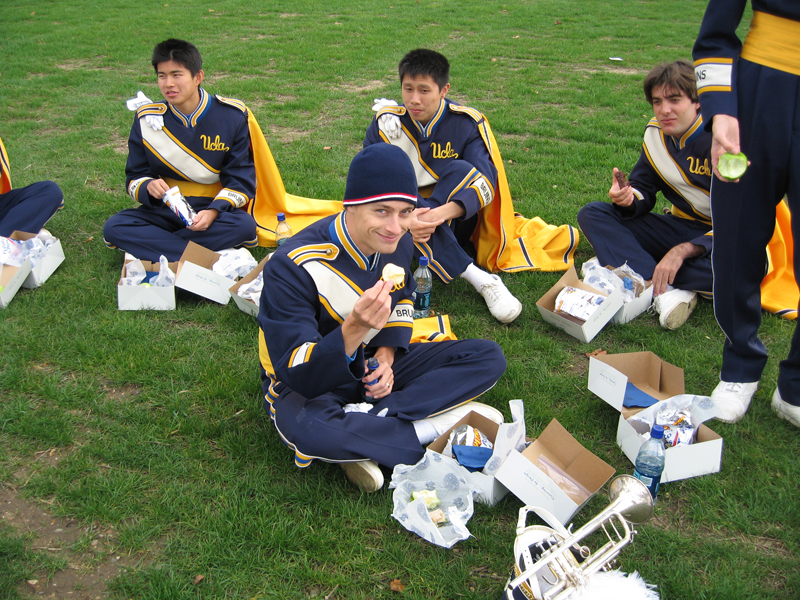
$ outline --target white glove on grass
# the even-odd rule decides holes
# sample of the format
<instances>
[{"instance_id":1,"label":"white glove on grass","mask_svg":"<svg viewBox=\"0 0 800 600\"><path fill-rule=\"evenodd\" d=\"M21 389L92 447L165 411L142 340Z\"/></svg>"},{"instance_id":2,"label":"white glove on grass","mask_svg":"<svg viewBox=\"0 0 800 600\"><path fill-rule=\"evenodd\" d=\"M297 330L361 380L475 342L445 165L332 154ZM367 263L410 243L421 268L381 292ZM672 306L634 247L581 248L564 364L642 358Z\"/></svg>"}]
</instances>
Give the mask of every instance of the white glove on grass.
<instances>
[{"instance_id":1,"label":"white glove on grass","mask_svg":"<svg viewBox=\"0 0 800 600\"><path fill-rule=\"evenodd\" d=\"M382 131L387 134L389 138L396 139L400 137L401 129L400 118L396 115L388 113L380 116L379 121L380 127ZM376 112L387 106L398 106L396 101L383 98L379 99L374 99L374 103L372 110Z\"/></svg>"}]
</instances>

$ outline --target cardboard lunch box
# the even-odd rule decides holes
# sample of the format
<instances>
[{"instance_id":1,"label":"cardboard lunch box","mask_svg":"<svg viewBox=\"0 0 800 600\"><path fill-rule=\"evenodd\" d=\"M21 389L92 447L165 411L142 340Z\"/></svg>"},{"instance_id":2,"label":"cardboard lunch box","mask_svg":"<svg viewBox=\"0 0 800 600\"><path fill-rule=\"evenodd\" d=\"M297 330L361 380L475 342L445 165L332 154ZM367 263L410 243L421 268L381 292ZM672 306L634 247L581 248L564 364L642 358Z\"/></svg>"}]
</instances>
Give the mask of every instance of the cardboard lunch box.
<instances>
[{"instance_id":1,"label":"cardboard lunch box","mask_svg":"<svg viewBox=\"0 0 800 600\"><path fill-rule=\"evenodd\" d=\"M248 314L253 316L257 316L259 311L259 306L251 300L243 298L238 295L238 290L243 286L248 284L258 277L259 273L263 272L264 267L272 254L269 254L247 275L235 283L229 289L230 295L239 309Z\"/></svg>"},{"instance_id":2,"label":"cardboard lunch box","mask_svg":"<svg viewBox=\"0 0 800 600\"><path fill-rule=\"evenodd\" d=\"M18 267L5 264L2 265L2 272L0 272L0 309L4 309L12 300L30 273L31 269L30 259L26 258L22 265Z\"/></svg>"},{"instance_id":3,"label":"cardboard lunch box","mask_svg":"<svg viewBox=\"0 0 800 600\"><path fill-rule=\"evenodd\" d=\"M121 279L126 277L127 264L137 259L126 253L124 263L122 268L120 281L117 286L119 310L174 310L176 305L174 286L164 287L137 285L131 286L120 285ZM146 271L151 272L160 272L160 262L152 263L148 261L141 261ZM170 269L174 272L178 266L177 262L169 263Z\"/></svg>"},{"instance_id":4,"label":"cardboard lunch box","mask_svg":"<svg viewBox=\"0 0 800 600\"><path fill-rule=\"evenodd\" d=\"M498 431L501 426L487 418L473 411L466 415L457 423L428 446L428 449L441 454L444 450L451 432L458 426L468 424L482 433L494 444L497 438ZM478 489L479 493L475 497L475 501L490 505L494 505L509 492L493 475L484 474L483 470L471 472L464 468L465 478ZM453 457L443 456L444 460L457 462ZM494 453L487 463L488 466L494 457Z\"/></svg>"},{"instance_id":5,"label":"cardboard lunch box","mask_svg":"<svg viewBox=\"0 0 800 600\"><path fill-rule=\"evenodd\" d=\"M683 370L662 360L652 352L641 352L591 357L588 376L588 389L620 412L617 434L617 444L633 464L644 440L642 436L649 429L643 422L627 420L642 409L623 407L626 390L630 385L660 401L684 393L684 375ZM693 444L667 448L665 454L665 467L660 482L676 481L720 471L723 445L723 438L702 423L697 429L696 439Z\"/></svg>"},{"instance_id":6,"label":"cardboard lunch box","mask_svg":"<svg viewBox=\"0 0 800 600\"><path fill-rule=\"evenodd\" d=\"M230 301L231 296L229 291L232 280L222 275L213 272L212 268L221 255L190 241L187 246L178 263L176 274L176 286L180 288L214 301L224 305Z\"/></svg>"},{"instance_id":7,"label":"cardboard lunch box","mask_svg":"<svg viewBox=\"0 0 800 600\"><path fill-rule=\"evenodd\" d=\"M65 259L64 252L60 240L57 239L47 250L44 256L31 269L30 273L22 284L22 287L30 289L36 288L43 284L55 271ZM18 231L14 231L10 237L15 240L22 241L35 238L37 234Z\"/></svg>"},{"instance_id":8,"label":"cardboard lunch box","mask_svg":"<svg viewBox=\"0 0 800 600\"><path fill-rule=\"evenodd\" d=\"M623 306L622 294L616 291L608 296L585 284L579 279L574 267L570 268L557 283L537 301L537 306L543 319L547 322L562 330L585 343L590 342L599 332L619 311ZM573 317L564 316L555 312L555 303L558 295L566 286L570 286L604 296L605 299L585 322Z\"/></svg>"},{"instance_id":9,"label":"cardboard lunch box","mask_svg":"<svg viewBox=\"0 0 800 600\"><path fill-rule=\"evenodd\" d=\"M581 445L557 420L553 419L541 434L522 452L512 451L500 468L497 474L498 481L527 505L541 507L553 514L562 525L567 525L575 515L605 484L615 473L615 469ZM580 502L562 489L540 466L539 457L543 457L562 470L586 489L588 496Z\"/></svg>"},{"instance_id":10,"label":"cardboard lunch box","mask_svg":"<svg viewBox=\"0 0 800 600\"><path fill-rule=\"evenodd\" d=\"M645 281L646 286L645 289L640 295L629 302L624 304L612 318L612 323L617 324L624 324L629 322L643 313L652 305L653 299L653 287L651 281Z\"/></svg>"}]
</instances>

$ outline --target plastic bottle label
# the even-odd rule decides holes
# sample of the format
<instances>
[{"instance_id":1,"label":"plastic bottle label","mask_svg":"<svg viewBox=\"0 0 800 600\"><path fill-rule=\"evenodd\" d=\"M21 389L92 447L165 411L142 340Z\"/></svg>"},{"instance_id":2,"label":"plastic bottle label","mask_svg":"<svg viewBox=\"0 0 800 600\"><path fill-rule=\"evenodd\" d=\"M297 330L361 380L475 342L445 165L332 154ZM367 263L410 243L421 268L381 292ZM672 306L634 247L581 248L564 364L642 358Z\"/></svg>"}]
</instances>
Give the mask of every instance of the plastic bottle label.
<instances>
[{"instance_id":1,"label":"plastic bottle label","mask_svg":"<svg viewBox=\"0 0 800 600\"><path fill-rule=\"evenodd\" d=\"M414 311L425 311L429 310L430 306L430 301L431 291L423 292L417 291L415 296L414 305Z\"/></svg>"}]
</instances>

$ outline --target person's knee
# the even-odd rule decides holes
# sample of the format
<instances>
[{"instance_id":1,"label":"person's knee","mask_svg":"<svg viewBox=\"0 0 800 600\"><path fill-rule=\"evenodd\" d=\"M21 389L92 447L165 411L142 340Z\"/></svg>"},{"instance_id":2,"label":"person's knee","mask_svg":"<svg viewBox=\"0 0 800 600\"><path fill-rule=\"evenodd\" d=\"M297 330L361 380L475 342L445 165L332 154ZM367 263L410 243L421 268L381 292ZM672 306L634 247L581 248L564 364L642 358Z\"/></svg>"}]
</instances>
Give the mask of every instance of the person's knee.
<instances>
[{"instance_id":1,"label":"person's knee","mask_svg":"<svg viewBox=\"0 0 800 600\"><path fill-rule=\"evenodd\" d=\"M606 207L609 205L604 202L592 202L585 205L579 210L577 218L578 224L582 231L586 232L586 229L591 229L596 221L603 218L607 213Z\"/></svg>"},{"instance_id":2,"label":"person's knee","mask_svg":"<svg viewBox=\"0 0 800 600\"><path fill-rule=\"evenodd\" d=\"M476 351L481 353L481 359L484 363L489 371L497 375L498 378L506 371L507 363L501 347L495 342L491 340L479 339L474 339Z\"/></svg>"},{"instance_id":3,"label":"person's knee","mask_svg":"<svg viewBox=\"0 0 800 600\"><path fill-rule=\"evenodd\" d=\"M119 235L119 226L123 224L123 219L119 213L117 213L108 218L105 223L103 229L103 237L105 241L113 245L117 245L120 240Z\"/></svg>"}]
</instances>

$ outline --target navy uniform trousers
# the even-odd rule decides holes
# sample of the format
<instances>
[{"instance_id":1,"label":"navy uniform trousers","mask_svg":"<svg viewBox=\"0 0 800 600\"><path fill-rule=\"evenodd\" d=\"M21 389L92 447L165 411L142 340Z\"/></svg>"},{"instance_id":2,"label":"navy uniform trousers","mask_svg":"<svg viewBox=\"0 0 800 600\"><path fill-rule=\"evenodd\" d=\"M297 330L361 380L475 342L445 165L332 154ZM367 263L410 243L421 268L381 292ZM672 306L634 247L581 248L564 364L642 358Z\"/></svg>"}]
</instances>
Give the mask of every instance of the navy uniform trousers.
<instances>
[{"instance_id":1,"label":"navy uniform trousers","mask_svg":"<svg viewBox=\"0 0 800 600\"><path fill-rule=\"evenodd\" d=\"M256 225L252 217L245 210L220 211L218 216L206 231L192 231L168 207L153 207L142 205L136 208L125 209L111 216L105 223L103 236L107 244L124 250L137 258L157 263L162 254L171 262L179 260L190 240L213 251L223 250L253 241L256 237ZM197 213L204 209L214 199L193 197L187 199Z\"/></svg>"},{"instance_id":2,"label":"navy uniform trousers","mask_svg":"<svg viewBox=\"0 0 800 600\"><path fill-rule=\"evenodd\" d=\"M699 221L650 212L633 218L622 218L621 211L608 202L593 202L584 206L578 213L578 225L591 243L601 265L617 267L625 263L646 280L651 279L658 262L674 247L685 242L694 242L712 228ZM713 287L713 277L710 253L702 256L685 260L676 275L673 286L680 289L710 294Z\"/></svg>"},{"instance_id":3,"label":"navy uniform trousers","mask_svg":"<svg viewBox=\"0 0 800 600\"><path fill-rule=\"evenodd\" d=\"M786 194L792 215L792 232L795 240L800 239L800 76L756 64L740 58L738 62L738 114L741 150L753 161L739 183L729 183L713 178L711 194L714 235L713 265L714 269L714 309L717 320L726 336L723 353L721 380L735 382L754 382L759 380L767 360L767 351L757 335L761 319L760 285L765 273L766 247L774 231L776 206ZM778 385L783 401L800 406L800 336L796 327L788 358L780 363ZM794 245L794 264L799 264L799 245Z\"/></svg>"},{"instance_id":4,"label":"navy uniform trousers","mask_svg":"<svg viewBox=\"0 0 800 600\"><path fill-rule=\"evenodd\" d=\"M493 341L478 339L410 344L408 352L398 351L392 368L395 380L392 393L376 402L369 413L343 412L344 404L363 402L360 383L356 381L309 400L285 386L271 407L276 428L284 439L292 444L299 455L335 462L362 460L366 457L392 469L396 464L416 464L425 453L411 423L468 402L493 387L505 370L506 362L500 347ZM383 408L389 410L384 417L376 416ZM268 413L271 408L265 403Z\"/></svg>"},{"instance_id":5,"label":"navy uniform trousers","mask_svg":"<svg viewBox=\"0 0 800 600\"><path fill-rule=\"evenodd\" d=\"M432 271L446 284L462 274L474 262L461 245L455 231L457 224L466 222L462 220L453 220L450 224L444 223L438 227L427 242L421 243L415 243L415 258L427 256ZM441 172L432 192L428 198L418 197L417 207L428 207L432 209L444 205L454 190L474 168L469 162L462 160L453 160ZM472 192L468 190L456 193L454 197L457 201L460 193L468 194ZM470 220L473 231L477 221L476 217ZM470 231L463 234L465 243L472 232Z\"/></svg>"},{"instance_id":6,"label":"navy uniform trousers","mask_svg":"<svg viewBox=\"0 0 800 600\"><path fill-rule=\"evenodd\" d=\"M45 224L63 204L63 193L57 184L51 181L42 181L20 188L12 189L4 194L0 194L0 236L9 237L15 230L37 234Z\"/></svg>"}]
</instances>

